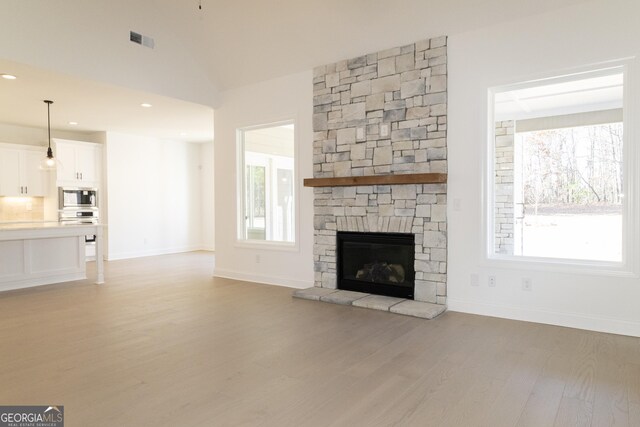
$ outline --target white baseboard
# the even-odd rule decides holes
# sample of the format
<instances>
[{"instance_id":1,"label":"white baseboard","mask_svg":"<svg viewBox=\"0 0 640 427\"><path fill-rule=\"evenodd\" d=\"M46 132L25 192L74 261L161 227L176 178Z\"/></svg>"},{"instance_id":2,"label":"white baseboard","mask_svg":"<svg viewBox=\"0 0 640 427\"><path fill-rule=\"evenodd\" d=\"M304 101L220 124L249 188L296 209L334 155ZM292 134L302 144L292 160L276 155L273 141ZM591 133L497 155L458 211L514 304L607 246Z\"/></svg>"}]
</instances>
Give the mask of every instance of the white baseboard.
<instances>
[{"instance_id":1,"label":"white baseboard","mask_svg":"<svg viewBox=\"0 0 640 427\"><path fill-rule=\"evenodd\" d=\"M447 301L448 310L452 311L525 321L603 332L631 336L640 337L640 322L629 321L618 319L594 316L587 316L583 314L560 312L531 308L527 308L455 299L448 296Z\"/></svg>"},{"instance_id":2,"label":"white baseboard","mask_svg":"<svg viewBox=\"0 0 640 427\"><path fill-rule=\"evenodd\" d=\"M0 291L14 290L45 285L62 283L66 282L87 279L86 272L76 272L43 277L34 277L2 283L0 285Z\"/></svg>"},{"instance_id":3,"label":"white baseboard","mask_svg":"<svg viewBox=\"0 0 640 427\"><path fill-rule=\"evenodd\" d=\"M202 246L189 246L187 247L178 247L170 248L154 249L142 251L123 252L107 254L109 255L105 258L109 261L119 260L153 256L180 253L202 250Z\"/></svg>"},{"instance_id":4,"label":"white baseboard","mask_svg":"<svg viewBox=\"0 0 640 427\"><path fill-rule=\"evenodd\" d=\"M250 273L214 268L214 277L218 277L239 280L287 287L301 289L312 287L314 284L313 280L307 281L295 279Z\"/></svg>"}]
</instances>

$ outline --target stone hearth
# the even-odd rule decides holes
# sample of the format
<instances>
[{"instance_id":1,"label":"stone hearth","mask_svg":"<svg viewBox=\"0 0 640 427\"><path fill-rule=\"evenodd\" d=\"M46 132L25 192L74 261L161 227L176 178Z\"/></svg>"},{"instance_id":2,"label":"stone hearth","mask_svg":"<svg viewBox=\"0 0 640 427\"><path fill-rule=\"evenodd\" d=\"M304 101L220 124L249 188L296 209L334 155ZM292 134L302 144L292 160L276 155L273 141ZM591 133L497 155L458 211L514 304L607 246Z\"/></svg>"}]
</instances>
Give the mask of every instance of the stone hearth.
<instances>
[{"instance_id":1,"label":"stone hearth","mask_svg":"<svg viewBox=\"0 0 640 427\"><path fill-rule=\"evenodd\" d=\"M372 295L364 293L323 288L313 287L295 291L293 295L296 298L318 301L391 312L393 313L428 319L432 319L446 310L444 305L435 304L377 295Z\"/></svg>"}]
</instances>

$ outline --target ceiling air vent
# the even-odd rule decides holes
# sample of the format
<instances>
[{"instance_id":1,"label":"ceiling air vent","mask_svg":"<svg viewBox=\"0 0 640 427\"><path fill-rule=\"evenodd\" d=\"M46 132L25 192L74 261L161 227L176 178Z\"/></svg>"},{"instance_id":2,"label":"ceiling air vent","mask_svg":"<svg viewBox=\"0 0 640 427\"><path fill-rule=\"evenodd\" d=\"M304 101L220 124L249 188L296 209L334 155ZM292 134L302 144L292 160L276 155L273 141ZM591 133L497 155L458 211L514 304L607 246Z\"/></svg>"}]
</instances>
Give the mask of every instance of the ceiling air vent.
<instances>
[{"instance_id":1,"label":"ceiling air vent","mask_svg":"<svg viewBox=\"0 0 640 427\"><path fill-rule=\"evenodd\" d=\"M132 31L130 31L130 41L137 44L145 46L149 48L153 49L155 45L154 40L152 37L146 36L136 32Z\"/></svg>"},{"instance_id":2,"label":"ceiling air vent","mask_svg":"<svg viewBox=\"0 0 640 427\"><path fill-rule=\"evenodd\" d=\"M142 44L142 35L133 31L130 31L130 41L131 41L138 44Z\"/></svg>"}]
</instances>

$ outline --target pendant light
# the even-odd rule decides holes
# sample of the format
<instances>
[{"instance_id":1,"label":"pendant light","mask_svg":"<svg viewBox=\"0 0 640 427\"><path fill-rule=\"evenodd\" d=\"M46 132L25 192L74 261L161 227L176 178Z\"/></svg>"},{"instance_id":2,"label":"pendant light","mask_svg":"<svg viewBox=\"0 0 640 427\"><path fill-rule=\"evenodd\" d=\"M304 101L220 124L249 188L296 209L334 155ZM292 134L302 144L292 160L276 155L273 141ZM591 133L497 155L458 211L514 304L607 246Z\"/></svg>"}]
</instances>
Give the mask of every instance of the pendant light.
<instances>
[{"instance_id":1,"label":"pendant light","mask_svg":"<svg viewBox=\"0 0 640 427\"><path fill-rule=\"evenodd\" d=\"M55 170L58 162L53 156L53 152L51 146L51 136L50 113L50 105L54 102L50 100L43 100L47 104L48 126L47 124L48 134L48 144L47 155L42 161L40 165L40 169L45 170Z\"/></svg>"}]
</instances>

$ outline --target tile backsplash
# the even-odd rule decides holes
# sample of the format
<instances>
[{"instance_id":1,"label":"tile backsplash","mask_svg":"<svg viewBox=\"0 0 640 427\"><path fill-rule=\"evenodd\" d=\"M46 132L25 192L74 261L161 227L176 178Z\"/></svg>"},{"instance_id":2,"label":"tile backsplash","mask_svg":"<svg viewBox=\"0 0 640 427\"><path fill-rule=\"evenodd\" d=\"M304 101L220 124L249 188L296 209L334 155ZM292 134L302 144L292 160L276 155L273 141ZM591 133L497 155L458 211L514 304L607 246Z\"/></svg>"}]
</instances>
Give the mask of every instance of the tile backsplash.
<instances>
[{"instance_id":1,"label":"tile backsplash","mask_svg":"<svg viewBox=\"0 0 640 427\"><path fill-rule=\"evenodd\" d=\"M44 197L0 197L0 221L40 221L44 220Z\"/></svg>"}]
</instances>

